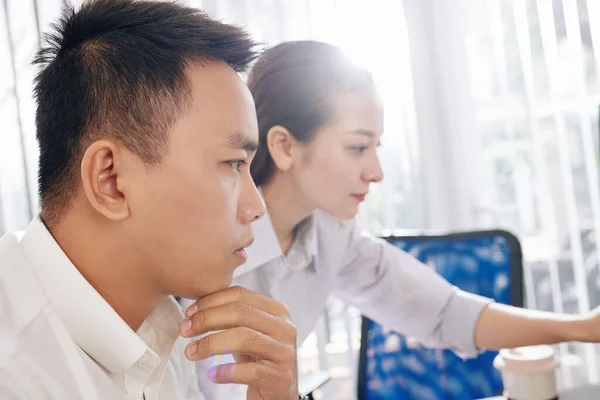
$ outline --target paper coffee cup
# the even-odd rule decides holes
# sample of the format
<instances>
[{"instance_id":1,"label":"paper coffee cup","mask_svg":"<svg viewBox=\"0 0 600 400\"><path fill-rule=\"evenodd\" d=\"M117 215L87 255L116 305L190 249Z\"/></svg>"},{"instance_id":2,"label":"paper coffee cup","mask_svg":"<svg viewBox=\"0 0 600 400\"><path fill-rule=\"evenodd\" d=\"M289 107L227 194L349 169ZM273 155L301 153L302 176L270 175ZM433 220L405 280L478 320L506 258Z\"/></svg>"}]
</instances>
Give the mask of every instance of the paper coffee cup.
<instances>
[{"instance_id":1,"label":"paper coffee cup","mask_svg":"<svg viewBox=\"0 0 600 400\"><path fill-rule=\"evenodd\" d=\"M494 361L494 367L501 372L504 388L504 396L511 399L518 400L548 400L558 398L555 371L558 365L558 361L555 356L554 351L551 346L530 346L511 349L502 349L496 357Z\"/></svg>"}]
</instances>

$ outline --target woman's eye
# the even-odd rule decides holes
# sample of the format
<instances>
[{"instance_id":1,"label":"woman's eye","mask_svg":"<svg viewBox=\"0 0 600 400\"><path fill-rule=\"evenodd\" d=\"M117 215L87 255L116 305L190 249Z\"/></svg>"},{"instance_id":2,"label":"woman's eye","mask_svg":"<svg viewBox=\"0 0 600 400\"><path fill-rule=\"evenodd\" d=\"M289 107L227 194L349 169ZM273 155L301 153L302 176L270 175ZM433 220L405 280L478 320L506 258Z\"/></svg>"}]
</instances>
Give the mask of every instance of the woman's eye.
<instances>
[{"instance_id":1,"label":"woman's eye","mask_svg":"<svg viewBox=\"0 0 600 400\"><path fill-rule=\"evenodd\" d=\"M367 146L352 146L354 147L349 147L349 150L354 153L358 155L362 155L368 148Z\"/></svg>"}]
</instances>

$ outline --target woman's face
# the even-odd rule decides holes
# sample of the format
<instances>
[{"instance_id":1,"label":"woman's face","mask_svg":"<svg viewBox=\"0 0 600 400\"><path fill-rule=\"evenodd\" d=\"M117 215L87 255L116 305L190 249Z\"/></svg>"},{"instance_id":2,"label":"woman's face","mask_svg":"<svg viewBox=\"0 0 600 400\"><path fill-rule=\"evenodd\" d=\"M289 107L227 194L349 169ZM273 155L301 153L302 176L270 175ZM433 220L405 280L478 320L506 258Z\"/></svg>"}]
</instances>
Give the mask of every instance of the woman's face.
<instances>
[{"instance_id":1,"label":"woman's face","mask_svg":"<svg viewBox=\"0 0 600 400\"><path fill-rule=\"evenodd\" d=\"M333 114L330 122L317 131L313 139L307 144L296 142L297 152L293 165L289 172L296 185L309 204L341 219L351 219L357 214L359 206L369 191L369 184L383 180L383 174L376 150L383 130L383 108L377 93L372 87L340 96L333 102Z\"/></svg>"}]
</instances>

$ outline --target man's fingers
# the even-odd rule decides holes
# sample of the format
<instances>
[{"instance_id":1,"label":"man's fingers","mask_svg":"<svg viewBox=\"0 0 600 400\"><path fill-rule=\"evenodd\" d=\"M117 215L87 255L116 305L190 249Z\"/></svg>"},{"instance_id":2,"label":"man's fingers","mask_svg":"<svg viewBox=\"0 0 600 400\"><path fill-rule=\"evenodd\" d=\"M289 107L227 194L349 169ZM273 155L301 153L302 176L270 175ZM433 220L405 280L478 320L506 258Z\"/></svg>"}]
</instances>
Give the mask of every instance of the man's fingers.
<instances>
[{"instance_id":1,"label":"man's fingers","mask_svg":"<svg viewBox=\"0 0 600 400\"><path fill-rule=\"evenodd\" d=\"M226 384L232 383L243 384L259 387L263 389L275 392L281 392L289 389L293 382L294 378L292 369L284 370L263 364L250 362L245 363L234 363L218 365L210 368L208 371L208 378L215 383Z\"/></svg>"},{"instance_id":2,"label":"man's fingers","mask_svg":"<svg viewBox=\"0 0 600 400\"><path fill-rule=\"evenodd\" d=\"M205 359L217 355L229 354L237 352L262 360L268 360L276 362L285 362L289 361L292 366L295 359L295 343L284 344L273 338L255 330L245 327L237 327L235 328L209 335L187 345L185 351L185 355L189 360L194 361Z\"/></svg>"},{"instance_id":3,"label":"man's fingers","mask_svg":"<svg viewBox=\"0 0 600 400\"><path fill-rule=\"evenodd\" d=\"M185 350L186 357L192 361L202 360L216 355L237 354L236 359L242 362L214 367L210 370L209 378L218 383L236 383L249 385L248 398L257 399L280 399L297 398L296 329L291 323L290 312L284 304L241 287L232 287L206 296L198 300L186 310L187 317L180 326L180 333L184 336L190 337L217 331L189 344Z\"/></svg>"},{"instance_id":4,"label":"man's fingers","mask_svg":"<svg viewBox=\"0 0 600 400\"><path fill-rule=\"evenodd\" d=\"M235 286L205 296L199 299L186 309L186 316L190 316L201 310L217 307L225 304L239 302L246 303L273 315L289 319L289 311L284 304L280 302L239 286Z\"/></svg>"},{"instance_id":5,"label":"man's fingers","mask_svg":"<svg viewBox=\"0 0 600 400\"><path fill-rule=\"evenodd\" d=\"M241 302L234 302L199 311L182 322L180 326L180 332L183 337L192 337L199 336L206 333L243 326L247 327L265 334L286 343L291 343L296 341L296 329L289 320L274 316L249 304Z\"/></svg>"}]
</instances>

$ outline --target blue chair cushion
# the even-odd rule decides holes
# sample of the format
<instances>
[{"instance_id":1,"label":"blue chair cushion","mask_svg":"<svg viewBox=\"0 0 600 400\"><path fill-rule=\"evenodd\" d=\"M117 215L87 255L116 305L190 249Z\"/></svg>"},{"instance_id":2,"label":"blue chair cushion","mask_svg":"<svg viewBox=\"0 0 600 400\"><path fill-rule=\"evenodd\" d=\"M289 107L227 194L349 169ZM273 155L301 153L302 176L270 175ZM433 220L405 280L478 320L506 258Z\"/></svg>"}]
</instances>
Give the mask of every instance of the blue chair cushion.
<instances>
[{"instance_id":1,"label":"blue chair cushion","mask_svg":"<svg viewBox=\"0 0 600 400\"><path fill-rule=\"evenodd\" d=\"M492 364L497 352L487 351L473 359L463 360L451 351L428 349L411 339L397 333L384 331L381 326L364 317L359 377L359 400L411 399L449 399L468 400L497 395L502 391L501 377ZM390 237L385 239L432 267L452 284L466 291L495 299L496 302L522 306L522 260L520 247L515 237L503 231L488 231L442 236Z\"/></svg>"}]
</instances>

